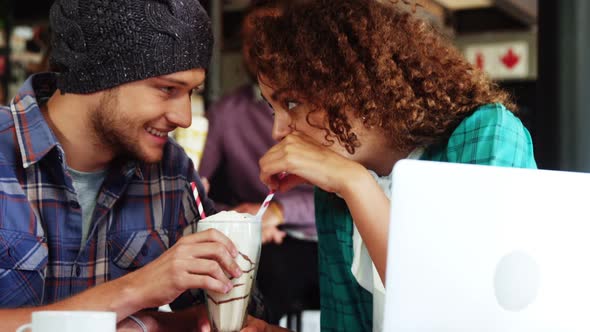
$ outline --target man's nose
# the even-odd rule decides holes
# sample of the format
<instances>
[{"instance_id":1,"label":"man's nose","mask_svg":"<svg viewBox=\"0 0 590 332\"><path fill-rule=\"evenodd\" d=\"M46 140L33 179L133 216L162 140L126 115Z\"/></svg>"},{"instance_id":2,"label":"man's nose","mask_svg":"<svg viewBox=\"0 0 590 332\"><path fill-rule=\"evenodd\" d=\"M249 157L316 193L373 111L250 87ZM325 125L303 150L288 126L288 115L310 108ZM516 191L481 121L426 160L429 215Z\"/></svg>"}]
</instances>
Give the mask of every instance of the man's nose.
<instances>
[{"instance_id":1,"label":"man's nose","mask_svg":"<svg viewBox=\"0 0 590 332\"><path fill-rule=\"evenodd\" d=\"M192 116L191 101L190 96L187 95L185 98L180 98L171 105L171 109L167 112L166 117L169 122L177 127L186 128L190 127L192 120Z\"/></svg>"}]
</instances>

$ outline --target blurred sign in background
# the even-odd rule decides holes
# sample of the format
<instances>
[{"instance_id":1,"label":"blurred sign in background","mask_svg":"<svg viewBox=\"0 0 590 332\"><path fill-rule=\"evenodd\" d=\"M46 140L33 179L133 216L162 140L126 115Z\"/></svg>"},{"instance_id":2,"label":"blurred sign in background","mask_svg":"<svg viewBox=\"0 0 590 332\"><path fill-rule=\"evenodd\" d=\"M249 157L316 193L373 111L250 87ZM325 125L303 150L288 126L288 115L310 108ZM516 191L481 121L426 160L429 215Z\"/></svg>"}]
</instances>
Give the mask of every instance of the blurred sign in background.
<instances>
[{"instance_id":1,"label":"blurred sign in background","mask_svg":"<svg viewBox=\"0 0 590 332\"><path fill-rule=\"evenodd\" d=\"M456 39L456 44L462 51L467 59L478 68L486 72L492 79L500 81L505 80L535 80L537 77L537 62L536 33L532 32L528 33L507 33L485 34L469 36L461 36Z\"/></svg>"}]
</instances>

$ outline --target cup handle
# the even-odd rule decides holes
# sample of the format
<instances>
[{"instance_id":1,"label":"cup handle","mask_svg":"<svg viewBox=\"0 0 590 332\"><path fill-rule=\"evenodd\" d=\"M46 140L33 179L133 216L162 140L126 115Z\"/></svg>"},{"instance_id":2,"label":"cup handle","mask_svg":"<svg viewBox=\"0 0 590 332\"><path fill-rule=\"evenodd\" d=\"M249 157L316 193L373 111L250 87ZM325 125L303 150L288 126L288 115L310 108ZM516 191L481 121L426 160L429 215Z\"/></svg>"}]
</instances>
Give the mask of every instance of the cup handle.
<instances>
[{"instance_id":1,"label":"cup handle","mask_svg":"<svg viewBox=\"0 0 590 332\"><path fill-rule=\"evenodd\" d=\"M17 332L23 332L27 329L31 329L32 331L32 323L28 323L28 324L23 325L19 327L16 331Z\"/></svg>"}]
</instances>

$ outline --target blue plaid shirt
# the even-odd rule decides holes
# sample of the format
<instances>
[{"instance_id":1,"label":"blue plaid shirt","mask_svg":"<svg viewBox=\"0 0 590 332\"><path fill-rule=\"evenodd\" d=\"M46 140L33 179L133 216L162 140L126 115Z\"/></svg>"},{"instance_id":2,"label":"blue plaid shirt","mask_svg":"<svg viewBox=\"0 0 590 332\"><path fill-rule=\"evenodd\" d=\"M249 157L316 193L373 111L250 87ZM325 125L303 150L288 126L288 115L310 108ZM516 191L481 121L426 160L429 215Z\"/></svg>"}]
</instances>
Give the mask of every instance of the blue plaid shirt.
<instances>
[{"instance_id":1,"label":"blue plaid shirt","mask_svg":"<svg viewBox=\"0 0 590 332\"><path fill-rule=\"evenodd\" d=\"M45 121L38 104L44 104L55 90L55 74L40 74L30 77L8 107L0 107L0 307L15 307L43 305L64 299L94 286L119 277L147 264L176 242L183 233L194 233L199 218L189 184L196 180L201 197L206 196L192 162L178 145L172 141L166 144L162 161L156 165L130 160L114 161L99 193L87 240L81 250L82 216L76 193L65 162L64 151ZM215 213L212 202L206 198L202 200L207 214Z\"/></svg>"}]
</instances>

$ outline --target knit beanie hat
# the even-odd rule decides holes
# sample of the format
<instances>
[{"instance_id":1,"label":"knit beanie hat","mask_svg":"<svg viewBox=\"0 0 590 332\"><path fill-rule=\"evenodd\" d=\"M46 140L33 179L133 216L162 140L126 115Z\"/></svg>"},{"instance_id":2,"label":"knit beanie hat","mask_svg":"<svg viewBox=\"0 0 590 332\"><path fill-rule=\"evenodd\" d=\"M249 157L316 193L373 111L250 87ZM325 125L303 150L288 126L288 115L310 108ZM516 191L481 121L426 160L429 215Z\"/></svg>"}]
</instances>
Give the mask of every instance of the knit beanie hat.
<instances>
[{"instance_id":1,"label":"knit beanie hat","mask_svg":"<svg viewBox=\"0 0 590 332\"><path fill-rule=\"evenodd\" d=\"M210 20L198 0L56 0L50 11L50 22L52 30L52 51L50 60L52 67L58 70L57 87L63 92L85 94L107 89L125 83L197 68L207 69L211 56L213 39Z\"/></svg>"}]
</instances>

